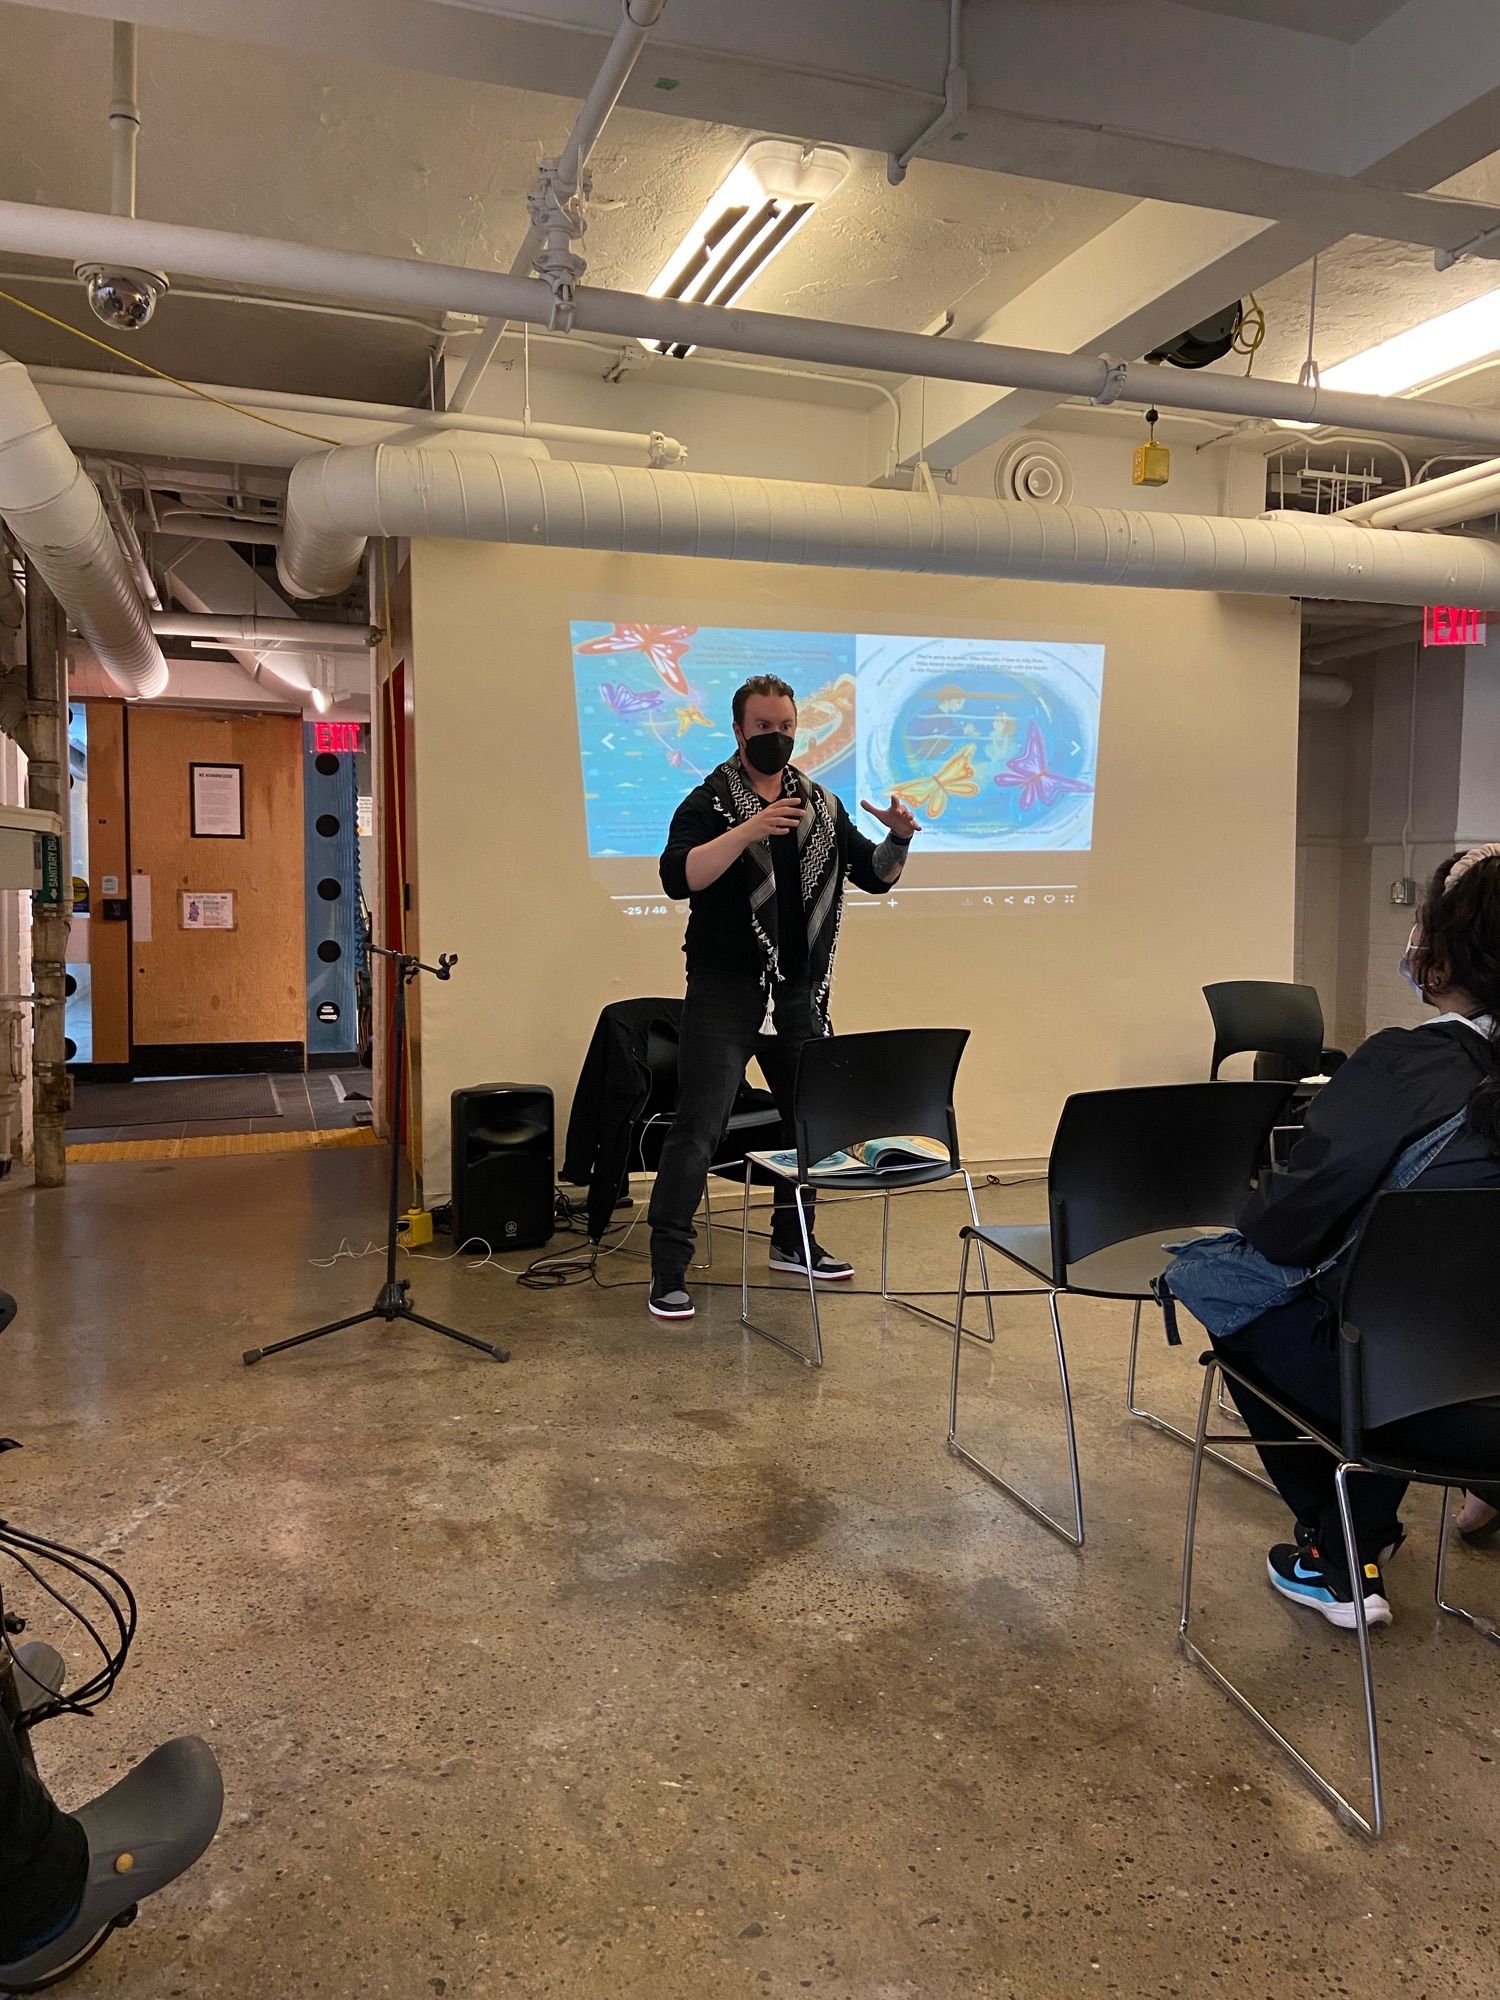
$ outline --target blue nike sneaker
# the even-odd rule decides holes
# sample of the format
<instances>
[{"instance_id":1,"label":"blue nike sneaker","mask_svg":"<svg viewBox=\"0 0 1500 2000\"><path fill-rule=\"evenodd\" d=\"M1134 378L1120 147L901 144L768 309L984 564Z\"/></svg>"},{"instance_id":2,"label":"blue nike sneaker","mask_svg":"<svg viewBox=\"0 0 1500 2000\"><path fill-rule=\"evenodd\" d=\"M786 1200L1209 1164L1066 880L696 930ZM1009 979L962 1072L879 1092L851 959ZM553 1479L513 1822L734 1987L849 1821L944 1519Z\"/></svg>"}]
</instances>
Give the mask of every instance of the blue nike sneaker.
<instances>
[{"instance_id":1,"label":"blue nike sneaker","mask_svg":"<svg viewBox=\"0 0 1500 2000\"><path fill-rule=\"evenodd\" d=\"M1328 1561L1314 1544L1307 1542L1300 1545L1282 1544L1271 1547L1267 1557L1268 1576L1272 1587L1289 1600L1318 1612L1325 1620L1342 1630L1356 1629L1356 1612L1351 1584L1345 1564ZM1372 1628L1392 1623L1392 1613L1379 1564L1369 1561L1362 1566L1361 1583L1367 1625Z\"/></svg>"}]
</instances>

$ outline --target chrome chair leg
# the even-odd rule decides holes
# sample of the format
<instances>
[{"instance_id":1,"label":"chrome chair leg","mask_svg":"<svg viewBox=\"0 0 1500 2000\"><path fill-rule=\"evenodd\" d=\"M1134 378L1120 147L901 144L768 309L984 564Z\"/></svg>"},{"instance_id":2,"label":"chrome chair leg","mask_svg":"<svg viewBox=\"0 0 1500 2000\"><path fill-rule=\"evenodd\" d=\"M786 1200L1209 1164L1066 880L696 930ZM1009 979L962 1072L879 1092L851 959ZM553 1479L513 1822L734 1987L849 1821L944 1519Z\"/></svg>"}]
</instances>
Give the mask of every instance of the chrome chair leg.
<instances>
[{"instance_id":1,"label":"chrome chair leg","mask_svg":"<svg viewBox=\"0 0 1500 2000\"><path fill-rule=\"evenodd\" d=\"M711 1182L705 1184L703 1212L706 1255L704 1259L695 1261L691 1267L696 1270L708 1270L712 1268L714 1257Z\"/></svg>"},{"instance_id":2,"label":"chrome chair leg","mask_svg":"<svg viewBox=\"0 0 1500 2000\"><path fill-rule=\"evenodd\" d=\"M915 1298L892 1293L889 1288L889 1236L890 1192L883 1192L883 1202L880 1297L886 1302L947 1329L954 1323L943 1314L915 1302ZM995 1336L993 1297L990 1291L985 1246L981 1243L979 1247L980 1267L988 1331L984 1333L971 1333L968 1337L993 1343ZM972 1178L967 1169L959 1168L959 1172L967 1192L972 1224L976 1229L981 1226ZM920 1296L947 1296L943 1294L923 1294Z\"/></svg>"},{"instance_id":3,"label":"chrome chair leg","mask_svg":"<svg viewBox=\"0 0 1500 2000\"><path fill-rule=\"evenodd\" d=\"M1178 1639L1184 1654L1279 1748L1319 1796L1332 1807L1341 1822L1373 1838L1379 1838L1385 1825L1368 1635L1362 1596L1358 1595L1356 1613L1372 1785L1372 1816L1367 1820L1189 1637L1195 1545L1202 1469L1208 1450L1209 1427L1221 1370L1218 1360L1212 1357L1207 1363L1195 1434L1186 1519ZM1353 1526L1347 1499L1346 1476L1353 1468L1340 1461L1335 1479L1347 1550L1353 1550ZM1358 1556L1350 1554L1351 1574L1358 1574ZM1220 1436L1222 1443L1249 1442ZM1299 1441L1322 1449L1316 1439Z\"/></svg>"},{"instance_id":4,"label":"chrome chair leg","mask_svg":"<svg viewBox=\"0 0 1500 2000\"><path fill-rule=\"evenodd\" d=\"M984 1244L980 1242L979 1251L981 1282L984 1287L987 1323L987 1334L972 1336L985 1339L992 1345L995 1340L995 1328L993 1299L991 1295ZM981 1226L977 1206L977 1200L971 1174L964 1168L962 1175L967 1193L972 1222L976 1230Z\"/></svg>"},{"instance_id":5,"label":"chrome chair leg","mask_svg":"<svg viewBox=\"0 0 1500 2000\"><path fill-rule=\"evenodd\" d=\"M813 1192L798 1185L793 1189L807 1273L812 1316L813 1348L810 1354L749 1319L748 1256L749 1252L750 1180L746 1175L742 1239L742 1286L741 1324L751 1332L812 1368L822 1368L824 1360L816 1282L813 1275L811 1238L804 1198L813 1199Z\"/></svg>"},{"instance_id":6,"label":"chrome chair leg","mask_svg":"<svg viewBox=\"0 0 1500 2000\"><path fill-rule=\"evenodd\" d=\"M1452 1530L1449 1514L1452 1489L1444 1486L1441 1493L1441 1510L1438 1528L1434 1594L1435 1603L1440 1611L1463 1622L1494 1643L1500 1643L1500 1631L1492 1621L1446 1601L1444 1591L1448 1545Z\"/></svg>"},{"instance_id":7,"label":"chrome chair leg","mask_svg":"<svg viewBox=\"0 0 1500 2000\"><path fill-rule=\"evenodd\" d=\"M1362 1565L1348 1492L1349 1475L1361 1471L1359 1466L1342 1461L1336 1469L1335 1486L1349 1577L1354 1581L1353 1598L1360 1661L1371 1784L1372 1807L1371 1822L1366 1828L1374 1838L1380 1838L1384 1830L1384 1807L1374 1683L1369 1631L1362 1581Z\"/></svg>"},{"instance_id":8,"label":"chrome chair leg","mask_svg":"<svg viewBox=\"0 0 1500 2000\"><path fill-rule=\"evenodd\" d=\"M1194 1437L1164 1418L1138 1405L1136 1401L1137 1362L1143 1301L1136 1300L1134 1310L1127 1373L1127 1410L1132 1417L1160 1433L1190 1448L1194 1446ZM1265 1475L1209 1446L1205 1454L1221 1466L1266 1491L1275 1493L1275 1486ZM1223 1408L1223 1385L1220 1377L1218 1407Z\"/></svg>"},{"instance_id":9,"label":"chrome chair leg","mask_svg":"<svg viewBox=\"0 0 1500 2000\"><path fill-rule=\"evenodd\" d=\"M1077 1442L1066 1357L1055 1289L1048 1296L1065 1417L1074 1520L1071 1528L1014 1487L958 1441L959 1379L964 1336L962 1330L968 1283L969 1255L974 1238L964 1236L953 1330L947 1447L951 1453L1069 1545L1082 1549L1085 1536Z\"/></svg>"}]
</instances>

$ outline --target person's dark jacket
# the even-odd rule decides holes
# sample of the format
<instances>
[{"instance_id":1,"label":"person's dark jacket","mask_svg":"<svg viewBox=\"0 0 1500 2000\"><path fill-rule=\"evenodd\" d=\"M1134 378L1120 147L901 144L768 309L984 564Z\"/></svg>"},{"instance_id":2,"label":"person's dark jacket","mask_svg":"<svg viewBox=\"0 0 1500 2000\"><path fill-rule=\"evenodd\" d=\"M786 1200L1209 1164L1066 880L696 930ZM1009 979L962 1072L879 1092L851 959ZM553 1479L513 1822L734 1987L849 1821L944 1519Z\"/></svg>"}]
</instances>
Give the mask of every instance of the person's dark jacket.
<instances>
[{"instance_id":1,"label":"person's dark jacket","mask_svg":"<svg viewBox=\"0 0 1500 2000\"><path fill-rule=\"evenodd\" d=\"M664 892L675 901L691 901L684 945L688 971L739 972L760 980L765 965L751 925L749 896L756 877L751 863L742 856L707 888L695 894L689 891L685 869L689 852L728 831L728 823L715 805L707 784L699 784L675 811L658 869ZM867 893L884 896L892 887L876 872L873 859L877 847L851 821L840 799L828 793L835 821L840 881L848 880Z\"/></svg>"},{"instance_id":2,"label":"person's dark jacket","mask_svg":"<svg viewBox=\"0 0 1500 2000\"><path fill-rule=\"evenodd\" d=\"M1459 1112L1492 1070L1484 1036L1457 1020L1431 1022L1415 1029L1388 1029L1371 1036L1334 1074L1308 1105L1303 1133L1283 1170L1265 1177L1243 1202L1237 1224L1251 1244L1274 1263L1308 1267L1339 1251L1404 1148ZM1500 1186L1500 1163L1468 1126L1461 1128L1413 1185L1422 1189Z\"/></svg>"}]
</instances>

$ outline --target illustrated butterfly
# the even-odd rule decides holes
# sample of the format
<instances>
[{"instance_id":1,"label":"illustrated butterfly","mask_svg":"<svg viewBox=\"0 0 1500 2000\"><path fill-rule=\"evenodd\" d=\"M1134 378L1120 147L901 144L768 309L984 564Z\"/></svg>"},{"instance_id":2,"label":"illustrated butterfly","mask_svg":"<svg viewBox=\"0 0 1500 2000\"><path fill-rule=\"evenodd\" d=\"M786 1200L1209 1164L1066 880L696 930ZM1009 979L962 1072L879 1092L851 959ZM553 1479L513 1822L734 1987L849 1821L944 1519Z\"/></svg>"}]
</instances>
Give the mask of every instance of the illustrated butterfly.
<instances>
[{"instance_id":1,"label":"illustrated butterfly","mask_svg":"<svg viewBox=\"0 0 1500 2000\"><path fill-rule=\"evenodd\" d=\"M1026 748L1019 756L1009 759L1005 770L994 777L997 785L1020 788L1019 809L1024 812L1040 807L1049 807L1063 794L1088 794L1095 788L1088 782L1054 773L1047 769L1045 744L1039 726L1034 721L1028 725Z\"/></svg>"},{"instance_id":2,"label":"illustrated butterfly","mask_svg":"<svg viewBox=\"0 0 1500 2000\"><path fill-rule=\"evenodd\" d=\"M969 749L965 748L949 758L939 771L891 787L892 794L915 810L921 809L927 818L935 820L945 812L950 798L975 797L979 792Z\"/></svg>"},{"instance_id":3,"label":"illustrated butterfly","mask_svg":"<svg viewBox=\"0 0 1500 2000\"><path fill-rule=\"evenodd\" d=\"M712 729L713 725L696 703L685 707L680 706L676 708L678 723L677 735L680 738L686 735L691 727L697 725Z\"/></svg>"},{"instance_id":4,"label":"illustrated butterfly","mask_svg":"<svg viewBox=\"0 0 1500 2000\"><path fill-rule=\"evenodd\" d=\"M641 652L647 657L661 678L674 693L687 696L690 690L680 662L698 628L694 626L615 623L609 634L581 642L575 646L575 652L584 655Z\"/></svg>"},{"instance_id":5,"label":"illustrated butterfly","mask_svg":"<svg viewBox=\"0 0 1500 2000\"><path fill-rule=\"evenodd\" d=\"M600 685L600 695L612 711L621 717L630 718L648 713L661 707L664 697L658 690L634 690L620 683L606 682Z\"/></svg>"}]
</instances>

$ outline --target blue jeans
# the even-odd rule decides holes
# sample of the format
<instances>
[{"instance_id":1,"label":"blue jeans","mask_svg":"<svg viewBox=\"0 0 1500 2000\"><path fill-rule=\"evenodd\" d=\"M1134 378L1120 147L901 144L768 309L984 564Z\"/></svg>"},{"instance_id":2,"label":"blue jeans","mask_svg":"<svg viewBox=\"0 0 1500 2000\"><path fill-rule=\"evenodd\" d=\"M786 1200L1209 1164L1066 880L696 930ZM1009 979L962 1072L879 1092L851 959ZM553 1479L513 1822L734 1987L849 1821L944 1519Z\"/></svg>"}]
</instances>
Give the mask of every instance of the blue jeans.
<instances>
[{"instance_id":1,"label":"blue jeans","mask_svg":"<svg viewBox=\"0 0 1500 2000\"><path fill-rule=\"evenodd\" d=\"M757 1055L783 1119L782 1146L792 1147L791 1099L798 1051L803 1043L818 1036L808 979L784 982L775 993L775 1036L761 1036L766 994L757 980L746 975L698 971L689 974L679 1036L677 1112L661 1154L649 1212L652 1269L666 1273L684 1272L697 1245L694 1218L703 1197L708 1175L750 1060ZM796 1239L791 1187L777 1182L774 1233ZM810 1226L813 1206L806 1203Z\"/></svg>"}]
</instances>

